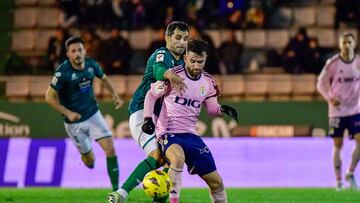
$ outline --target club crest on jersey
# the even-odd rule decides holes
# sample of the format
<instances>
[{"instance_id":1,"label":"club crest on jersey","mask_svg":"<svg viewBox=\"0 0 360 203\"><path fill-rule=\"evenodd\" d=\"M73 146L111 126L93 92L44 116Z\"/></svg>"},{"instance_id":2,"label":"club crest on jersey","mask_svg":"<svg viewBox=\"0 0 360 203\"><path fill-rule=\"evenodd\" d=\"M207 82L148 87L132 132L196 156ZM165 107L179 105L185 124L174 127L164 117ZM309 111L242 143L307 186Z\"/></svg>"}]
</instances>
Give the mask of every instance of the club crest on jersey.
<instances>
[{"instance_id":1,"label":"club crest on jersey","mask_svg":"<svg viewBox=\"0 0 360 203\"><path fill-rule=\"evenodd\" d=\"M205 88L206 87L202 86L200 88L200 94L201 96L205 96Z\"/></svg>"},{"instance_id":2,"label":"club crest on jersey","mask_svg":"<svg viewBox=\"0 0 360 203\"><path fill-rule=\"evenodd\" d=\"M94 70L94 68L93 67L89 67L88 70L89 73L93 74Z\"/></svg>"},{"instance_id":3,"label":"club crest on jersey","mask_svg":"<svg viewBox=\"0 0 360 203\"><path fill-rule=\"evenodd\" d=\"M164 61L164 54L158 54L156 57L156 62L160 62Z\"/></svg>"},{"instance_id":4,"label":"club crest on jersey","mask_svg":"<svg viewBox=\"0 0 360 203\"><path fill-rule=\"evenodd\" d=\"M77 73L73 73L71 76L71 80L74 80L78 78L76 74Z\"/></svg>"}]
</instances>

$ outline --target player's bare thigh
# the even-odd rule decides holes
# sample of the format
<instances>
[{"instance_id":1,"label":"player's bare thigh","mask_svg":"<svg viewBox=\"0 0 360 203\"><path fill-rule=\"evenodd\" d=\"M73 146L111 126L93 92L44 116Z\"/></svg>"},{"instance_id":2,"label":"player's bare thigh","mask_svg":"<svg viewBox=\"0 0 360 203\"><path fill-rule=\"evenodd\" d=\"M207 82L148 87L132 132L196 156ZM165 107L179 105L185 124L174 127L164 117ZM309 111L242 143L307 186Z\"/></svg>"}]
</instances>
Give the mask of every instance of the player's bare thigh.
<instances>
[{"instance_id":1,"label":"player's bare thigh","mask_svg":"<svg viewBox=\"0 0 360 203\"><path fill-rule=\"evenodd\" d=\"M343 137L335 137L333 138L334 142L334 146L337 148L342 148L343 144Z\"/></svg>"},{"instance_id":2,"label":"player's bare thigh","mask_svg":"<svg viewBox=\"0 0 360 203\"><path fill-rule=\"evenodd\" d=\"M101 147L105 153L107 157L111 157L115 156L116 152L115 151L113 140L111 137L107 137L97 140L97 142Z\"/></svg>"},{"instance_id":3,"label":"player's bare thigh","mask_svg":"<svg viewBox=\"0 0 360 203\"><path fill-rule=\"evenodd\" d=\"M185 154L181 146L177 144L171 144L167 149L165 153L166 158L170 161L172 167L178 168L182 168L184 167L185 159Z\"/></svg>"}]
</instances>

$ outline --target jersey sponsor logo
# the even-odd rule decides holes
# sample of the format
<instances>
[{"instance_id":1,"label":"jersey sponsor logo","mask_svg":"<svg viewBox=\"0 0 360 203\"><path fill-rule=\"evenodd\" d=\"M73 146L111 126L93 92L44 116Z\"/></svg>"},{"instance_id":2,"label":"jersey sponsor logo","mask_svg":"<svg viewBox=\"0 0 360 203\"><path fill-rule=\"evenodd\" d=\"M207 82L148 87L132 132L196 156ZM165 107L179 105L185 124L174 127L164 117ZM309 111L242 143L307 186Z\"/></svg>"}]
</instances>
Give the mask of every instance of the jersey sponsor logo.
<instances>
[{"instance_id":1,"label":"jersey sponsor logo","mask_svg":"<svg viewBox=\"0 0 360 203\"><path fill-rule=\"evenodd\" d=\"M164 54L158 54L156 57L156 62L160 62L164 61Z\"/></svg>"},{"instance_id":2,"label":"jersey sponsor logo","mask_svg":"<svg viewBox=\"0 0 360 203\"><path fill-rule=\"evenodd\" d=\"M159 82L155 85L154 89L156 94L162 93L165 89L165 85L164 82Z\"/></svg>"},{"instance_id":3,"label":"jersey sponsor logo","mask_svg":"<svg viewBox=\"0 0 360 203\"><path fill-rule=\"evenodd\" d=\"M89 80L79 83L79 91L82 93L89 92L91 87L91 82L92 81Z\"/></svg>"},{"instance_id":4,"label":"jersey sponsor logo","mask_svg":"<svg viewBox=\"0 0 360 203\"><path fill-rule=\"evenodd\" d=\"M356 82L360 80L360 77L340 77L339 79L338 77L338 82L341 83L347 83Z\"/></svg>"},{"instance_id":5,"label":"jersey sponsor logo","mask_svg":"<svg viewBox=\"0 0 360 203\"><path fill-rule=\"evenodd\" d=\"M205 96L205 88L206 87L202 86L200 88L200 94L201 96Z\"/></svg>"},{"instance_id":6,"label":"jersey sponsor logo","mask_svg":"<svg viewBox=\"0 0 360 203\"><path fill-rule=\"evenodd\" d=\"M208 147L206 145L203 149L199 148L198 149L200 153L200 154L209 153L210 151Z\"/></svg>"},{"instance_id":7,"label":"jersey sponsor logo","mask_svg":"<svg viewBox=\"0 0 360 203\"><path fill-rule=\"evenodd\" d=\"M176 95L175 102L176 103L177 103L184 106L191 106L195 108L200 108L201 104L201 102L197 100L194 100L190 99L177 96Z\"/></svg>"}]
</instances>

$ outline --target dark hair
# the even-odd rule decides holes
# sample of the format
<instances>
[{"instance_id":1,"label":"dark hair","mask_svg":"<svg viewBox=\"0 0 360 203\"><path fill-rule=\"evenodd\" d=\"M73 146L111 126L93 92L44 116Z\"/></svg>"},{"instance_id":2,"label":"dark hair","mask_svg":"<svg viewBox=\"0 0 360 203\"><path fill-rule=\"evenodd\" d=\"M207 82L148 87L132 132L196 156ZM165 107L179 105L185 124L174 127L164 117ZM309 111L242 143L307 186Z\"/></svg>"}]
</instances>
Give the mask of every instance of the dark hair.
<instances>
[{"instance_id":1,"label":"dark hair","mask_svg":"<svg viewBox=\"0 0 360 203\"><path fill-rule=\"evenodd\" d=\"M188 42L187 48L187 52L191 51L199 55L202 55L207 53L207 41L204 40L200 38L196 38L194 39L190 39Z\"/></svg>"},{"instance_id":2,"label":"dark hair","mask_svg":"<svg viewBox=\"0 0 360 203\"><path fill-rule=\"evenodd\" d=\"M343 32L340 36L341 38L350 37L352 37L355 41L355 37L353 33L349 32Z\"/></svg>"},{"instance_id":3,"label":"dark hair","mask_svg":"<svg viewBox=\"0 0 360 203\"><path fill-rule=\"evenodd\" d=\"M68 49L71 44L78 43L82 43L84 46L84 42L82 38L80 37L75 36L68 38L65 43L65 46L67 50L68 50Z\"/></svg>"},{"instance_id":4,"label":"dark hair","mask_svg":"<svg viewBox=\"0 0 360 203\"><path fill-rule=\"evenodd\" d=\"M189 32L189 30L188 26L185 22L179 21L174 21L169 24L168 25L166 29L166 36L171 36L173 35L175 30L178 29L181 31L185 32Z\"/></svg>"}]
</instances>

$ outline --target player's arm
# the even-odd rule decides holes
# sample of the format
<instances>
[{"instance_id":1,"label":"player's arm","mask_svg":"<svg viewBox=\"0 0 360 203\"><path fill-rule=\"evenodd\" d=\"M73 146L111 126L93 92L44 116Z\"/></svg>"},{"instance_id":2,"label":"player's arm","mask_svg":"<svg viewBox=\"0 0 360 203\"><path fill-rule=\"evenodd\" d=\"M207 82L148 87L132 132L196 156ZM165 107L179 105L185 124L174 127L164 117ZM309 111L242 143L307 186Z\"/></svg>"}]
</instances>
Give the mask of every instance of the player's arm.
<instances>
[{"instance_id":1,"label":"player's arm","mask_svg":"<svg viewBox=\"0 0 360 203\"><path fill-rule=\"evenodd\" d=\"M49 86L46 93L45 98L46 102L55 109L60 112L64 115L72 122L74 122L80 119L81 117L80 113L74 112L68 109L59 102L58 94L56 90L51 86Z\"/></svg>"},{"instance_id":2,"label":"player's arm","mask_svg":"<svg viewBox=\"0 0 360 203\"><path fill-rule=\"evenodd\" d=\"M149 134L153 134L155 130L155 125L152 118L154 110L155 102L156 104L157 99L167 94L170 90L170 86L167 83L169 82L162 81L158 81L158 82L151 84L151 89L147 92L144 103L144 124L142 125L142 129L145 133Z\"/></svg>"},{"instance_id":3,"label":"player's arm","mask_svg":"<svg viewBox=\"0 0 360 203\"><path fill-rule=\"evenodd\" d=\"M333 105L336 106L340 105L340 101L339 101L331 96L330 93L330 80L332 76L330 65L330 61L327 61L319 76L318 75L317 84L317 89L324 99L329 102Z\"/></svg>"},{"instance_id":4,"label":"player's arm","mask_svg":"<svg viewBox=\"0 0 360 203\"><path fill-rule=\"evenodd\" d=\"M181 92L185 90L185 88L187 88L185 83L183 81L184 79L171 71L170 69L167 69L164 63L156 63L155 65L154 63L153 70L154 70L153 75L156 80L169 80L172 85L177 91L177 92Z\"/></svg>"},{"instance_id":5,"label":"player's arm","mask_svg":"<svg viewBox=\"0 0 360 203\"><path fill-rule=\"evenodd\" d=\"M121 107L123 105L124 101L119 97L112 84L108 77L104 74L101 78L101 80L104 85L104 86L111 94L115 104L115 109L117 109Z\"/></svg>"}]
</instances>

